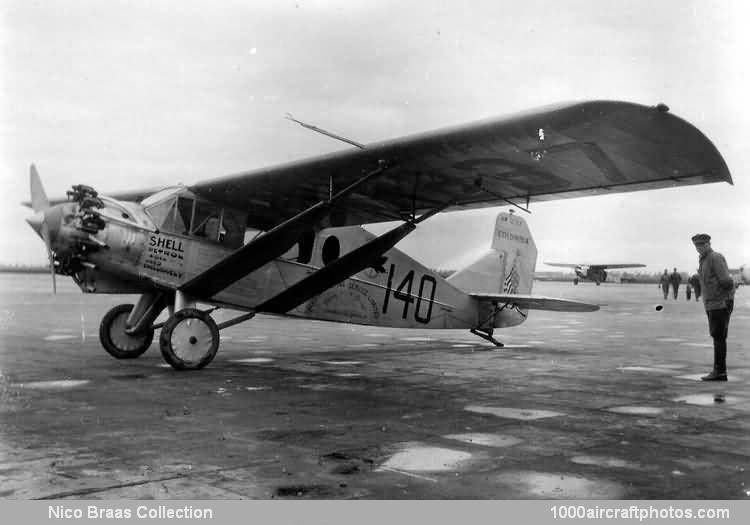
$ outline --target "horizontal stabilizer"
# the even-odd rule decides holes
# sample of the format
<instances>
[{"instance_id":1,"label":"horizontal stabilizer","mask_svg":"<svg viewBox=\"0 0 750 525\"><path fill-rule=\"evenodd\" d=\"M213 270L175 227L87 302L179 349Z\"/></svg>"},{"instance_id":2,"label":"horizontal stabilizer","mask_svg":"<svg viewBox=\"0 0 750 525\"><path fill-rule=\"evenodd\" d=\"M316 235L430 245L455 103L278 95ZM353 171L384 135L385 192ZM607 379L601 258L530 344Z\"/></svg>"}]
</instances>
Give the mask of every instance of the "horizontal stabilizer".
<instances>
[{"instance_id":1,"label":"horizontal stabilizer","mask_svg":"<svg viewBox=\"0 0 750 525\"><path fill-rule=\"evenodd\" d=\"M469 296L481 301L488 301L516 306L522 309L544 310L564 312L587 312L596 311L600 309L599 305L563 299L532 295L500 294L491 294L473 293Z\"/></svg>"}]
</instances>

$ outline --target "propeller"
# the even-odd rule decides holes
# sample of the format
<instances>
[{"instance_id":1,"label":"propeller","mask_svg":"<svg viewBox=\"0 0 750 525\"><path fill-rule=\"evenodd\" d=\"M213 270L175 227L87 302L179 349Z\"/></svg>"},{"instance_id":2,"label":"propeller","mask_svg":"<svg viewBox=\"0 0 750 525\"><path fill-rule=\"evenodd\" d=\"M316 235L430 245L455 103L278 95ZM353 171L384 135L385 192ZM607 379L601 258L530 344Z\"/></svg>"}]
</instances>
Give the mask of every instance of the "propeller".
<instances>
[{"instance_id":1,"label":"propeller","mask_svg":"<svg viewBox=\"0 0 750 525\"><path fill-rule=\"evenodd\" d=\"M26 220L34 230L38 232L44 242L47 253L52 280L53 288L53 293L56 294L56 280L54 264L54 254L52 250L51 243L50 229L47 219L47 212L50 208L50 203L47 197L36 168L32 163L30 170L30 184L31 202L32 208L35 214Z\"/></svg>"}]
</instances>

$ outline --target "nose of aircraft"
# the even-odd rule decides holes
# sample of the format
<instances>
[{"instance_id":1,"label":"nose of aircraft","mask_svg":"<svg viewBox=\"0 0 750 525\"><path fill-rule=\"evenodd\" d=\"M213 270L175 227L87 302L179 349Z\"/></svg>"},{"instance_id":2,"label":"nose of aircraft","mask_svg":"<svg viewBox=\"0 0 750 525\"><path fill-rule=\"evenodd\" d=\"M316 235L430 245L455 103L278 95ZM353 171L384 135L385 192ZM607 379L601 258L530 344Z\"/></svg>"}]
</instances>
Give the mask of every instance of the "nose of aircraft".
<instances>
[{"instance_id":1,"label":"nose of aircraft","mask_svg":"<svg viewBox=\"0 0 750 525\"><path fill-rule=\"evenodd\" d=\"M62 205L55 205L43 210L36 211L33 215L27 218L26 221L37 233L46 242L56 240L62 220Z\"/></svg>"}]
</instances>

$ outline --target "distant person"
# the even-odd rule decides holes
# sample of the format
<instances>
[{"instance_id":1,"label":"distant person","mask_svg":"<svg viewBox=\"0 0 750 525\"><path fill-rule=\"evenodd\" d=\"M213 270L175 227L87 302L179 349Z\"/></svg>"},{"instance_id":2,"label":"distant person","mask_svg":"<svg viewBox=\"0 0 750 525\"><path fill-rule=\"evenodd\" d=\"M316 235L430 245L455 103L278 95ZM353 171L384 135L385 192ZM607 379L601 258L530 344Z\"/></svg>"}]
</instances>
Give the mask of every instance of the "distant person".
<instances>
[{"instance_id":1,"label":"distant person","mask_svg":"<svg viewBox=\"0 0 750 525\"><path fill-rule=\"evenodd\" d=\"M660 279L660 285L662 289L664 299L666 300L668 297L670 278L668 271L666 268Z\"/></svg>"},{"instance_id":2,"label":"distant person","mask_svg":"<svg viewBox=\"0 0 750 525\"><path fill-rule=\"evenodd\" d=\"M686 283L686 300L689 301L691 300L692 290L692 286L689 280Z\"/></svg>"},{"instance_id":3,"label":"distant person","mask_svg":"<svg viewBox=\"0 0 750 525\"><path fill-rule=\"evenodd\" d=\"M672 274L669 277L669 281L673 289L673 295L675 300L679 299L678 298L678 292L682 279L681 275L679 273L675 267Z\"/></svg>"},{"instance_id":4,"label":"distant person","mask_svg":"<svg viewBox=\"0 0 750 525\"><path fill-rule=\"evenodd\" d=\"M694 273L688 280L688 285L692 286L693 290L695 293L695 300L698 301L701 295L701 288L700 281L698 273ZM688 296L688 301L690 298Z\"/></svg>"},{"instance_id":5,"label":"distant person","mask_svg":"<svg viewBox=\"0 0 750 525\"><path fill-rule=\"evenodd\" d=\"M735 285L733 280L729 273L725 258L719 253L712 250L710 243L711 236L705 234L696 234L691 238L699 255L699 264L698 275L709 326L709 333L713 339L714 355L714 363L712 371L701 379L705 381L727 381L726 357L727 351L726 342L730 317L733 309Z\"/></svg>"}]
</instances>

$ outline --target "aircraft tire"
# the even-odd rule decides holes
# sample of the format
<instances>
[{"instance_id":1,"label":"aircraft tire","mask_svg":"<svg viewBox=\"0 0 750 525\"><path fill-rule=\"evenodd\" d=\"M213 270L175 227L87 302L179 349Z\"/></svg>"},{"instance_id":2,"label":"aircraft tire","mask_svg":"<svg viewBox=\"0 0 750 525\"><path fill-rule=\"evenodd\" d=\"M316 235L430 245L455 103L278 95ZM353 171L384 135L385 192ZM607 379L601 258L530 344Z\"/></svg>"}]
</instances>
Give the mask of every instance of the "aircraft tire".
<instances>
[{"instance_id":1,"label":"aircraft tire","mask_svg":"<svg viewBox=\"0 0 750 525\"><path fill-rule=\"evenodd\" d=\"M197 370L203 368L213 360L218 350L220 341L218 327L209 314L193 308L187 308L177 312L169 318L161 330L160 339L160 347L162 355L166 362L178 370Z\"/></svg>"},{"instance_id":2,"label":"aircraft tire","mask_svg":"<svg viewBox=\"0 0 750 525\"><path fill-rule=\"evenodd\" d=\"M153 341L154 331L151 327L144 334L136 335L125 334L125 323L134 306L133 304L121 304L108 311L102 319L99 330L99 338L104 349L112 356L118 359L132 359L137 358L147 351Z\"/></svg>"}]
</instances>

